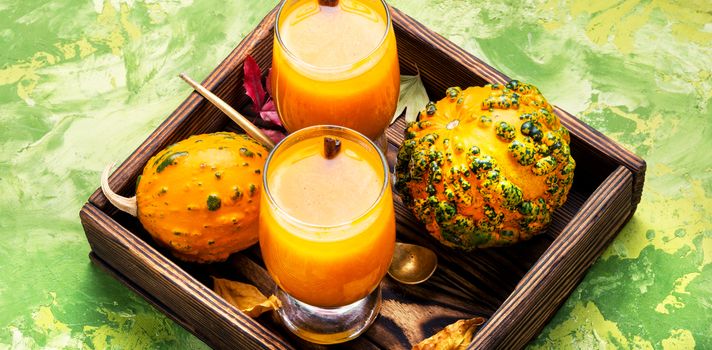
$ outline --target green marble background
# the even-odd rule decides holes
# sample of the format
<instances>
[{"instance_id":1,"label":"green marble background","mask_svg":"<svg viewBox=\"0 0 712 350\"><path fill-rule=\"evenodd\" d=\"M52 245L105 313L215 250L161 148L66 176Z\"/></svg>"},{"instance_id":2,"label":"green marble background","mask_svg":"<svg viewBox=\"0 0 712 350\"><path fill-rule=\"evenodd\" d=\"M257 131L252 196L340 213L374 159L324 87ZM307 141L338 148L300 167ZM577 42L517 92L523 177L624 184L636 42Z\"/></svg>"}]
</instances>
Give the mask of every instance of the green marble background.
<instances>
[{"instance_id":1,"label":"green marble background","mask_svg":"<svg viewBox=\"0 0 712 350\"><path fill-rule=\"evenodd\" d=\"M122 348L127 349L173 348L202 349L205 345L92 265L86 256L89 251L77 214L84 201L98 185L99 171L108 163L125 158L191 91L175 76L182 71L202 80L273 6L276 1L156 0L0 0L0 295L0 349ZM508 75L538 85L546 97L648 160L648 174L639 210L532 345L532 348L712 349L712 53L712 3L708 0L682 1L633 0L397 1L391 3Z\"/></svg>"}]
</instances>

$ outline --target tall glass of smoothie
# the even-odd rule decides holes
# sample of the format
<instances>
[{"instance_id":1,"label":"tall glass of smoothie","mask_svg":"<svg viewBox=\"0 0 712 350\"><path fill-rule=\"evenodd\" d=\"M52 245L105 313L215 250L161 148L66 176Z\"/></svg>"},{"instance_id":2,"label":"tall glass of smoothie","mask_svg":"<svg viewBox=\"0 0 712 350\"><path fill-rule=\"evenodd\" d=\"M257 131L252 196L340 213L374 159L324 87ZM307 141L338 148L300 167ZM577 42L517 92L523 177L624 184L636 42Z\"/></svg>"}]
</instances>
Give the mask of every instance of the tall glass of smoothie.
<instances>
[{"instance_id":1,"label":"tall glass of smoothie","mask_svg":"<svg viewBox=\"0 0 712 350\"><path fill-rule=\"evenodd\" d=\"M387 164L384 156L371 140L358 132L338 126L313 126L296 131L280 142L268 157L263 175L263 187L260 212L259 240L263 258L269 272L278 285L276 294L282 303L278 312L286 327L302 338L315 343L330 344L347 341L359 335L373 322L381 307L380 283L389 266L395 245L395 217Z\"/></svg>"},{"instance_id":2,"label":"tall glass of smoothie","mask_svg":"<svg viewBox=\"0 0 712 350\"><path fill-rule=\"evenodd\" d=\"M344 126L355 130L374 140L384 149L386 140L384 133L395 111L399 93L399 68L395 37L388 8L384 0L285 0L279 9L275 27L271 81L272 92L280 118L288 131L292 132L308 126L327 124Z\"/></svg>"}]
</instances>

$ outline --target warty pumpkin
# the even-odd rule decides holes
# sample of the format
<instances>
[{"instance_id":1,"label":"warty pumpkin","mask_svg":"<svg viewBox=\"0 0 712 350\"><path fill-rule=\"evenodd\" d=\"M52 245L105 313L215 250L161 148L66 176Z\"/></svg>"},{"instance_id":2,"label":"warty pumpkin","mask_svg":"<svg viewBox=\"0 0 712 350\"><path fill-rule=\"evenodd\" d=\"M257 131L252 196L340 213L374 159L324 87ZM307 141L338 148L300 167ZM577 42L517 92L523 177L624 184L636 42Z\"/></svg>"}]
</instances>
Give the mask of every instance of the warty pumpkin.
<instances>
[{"instance_id":1,"label":"warty pumpkin","mask_svg":"<svg viewBox=\"0 0 712 350\"><path fill-rule=\"evenodd\" d=\"M545 229L551 220L552 212L564 203L572 184L575 162L570 153L568 130L561 125L551 106L534 86L513 80L505 85L494 84L462 90L458 87L447 88L446 97L436 103L430 102L420 113L417 121L409 124L405 131L405 139L398 152L396 168L396 189L405 203L417 218L423 222L430 234L446 245L467 250L511 244L529 238Z\"/></svg>"},{"instance_id":2,"label":"warty pumpkin","mask_svg":"<svg viewBox=\"0 0 712 350\"><path fill-rule=\"evenodd\" d=\"M257 242L261 174L269 150L246 135L224 132L209 134L195 135L172 145L159 152L147 162L137 182L135 202L122 209L120 201L115 203L117 195L108 189L108 183L102 179L102 188L109 199L119 208L130 213L132 204L136 210L132 214L136 215L143 226L157 243L168 248L178 259L194 262L207 262L224 261L230 254L248 247ZM109 174L105 170L104 179Z\"/></svg>"}]
</instances>

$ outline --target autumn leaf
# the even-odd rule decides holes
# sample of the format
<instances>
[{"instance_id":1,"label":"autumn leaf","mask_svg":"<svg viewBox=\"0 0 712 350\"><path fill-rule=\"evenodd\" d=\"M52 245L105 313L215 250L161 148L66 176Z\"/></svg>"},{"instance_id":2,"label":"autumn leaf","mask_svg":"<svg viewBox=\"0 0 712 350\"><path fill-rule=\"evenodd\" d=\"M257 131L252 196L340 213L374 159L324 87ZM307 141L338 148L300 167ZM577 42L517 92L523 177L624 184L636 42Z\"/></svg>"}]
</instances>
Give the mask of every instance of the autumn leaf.
<instances>
[{"instance_id":1,"label":"autumn leaf","mask_svg":"<svg viewBox=\"0 0 712 350\"><path fill-rule=\"evenodd\" d=\"M261 71L258 65L252 56L248 55L245 59L243 67L244 73L244 87L247 95L249 96L253 103L253 109L256 113L260 113L266 98L266 93L261 80Z\"/></svg>"},{"instance_id":2,"label":"autumn leaf","mask_svg":"<svg viewBox=\"0 0 712 350\"><path fill-rule=\"evenodd\" d=\"M213 290L225 300L249 316L255 318L267 311L278 309L281 305L278 299L273 295L268 298L258 290L255 286L245 283L212 277L214 282L213 286Z\"/></svg>"},{"instance_id":3,"label":"autumn leaf","mask_svg":"<svg viewBox=\"0 0 712 350\"><path fill-rule=\"evenodd\" d=\"M283 139L286 135L283 129L283 125L276 109L276 105L269 94L271 94L270 77L267 77L267 88L265 89L262 84L262 73L255 59L248 54L245 59L243 67L244 75L244 86L246 93L252 101L252 108L255 113L259 115L261 122L254 120L251 121L262 129L275 143ZM268 74L271 75L271 68Z\"/></svg>"},{"instance_id":4,"label":"autumn leaf","mask_svg":"<svg viewBox=\"0 0 712 350\"><path fill-rule=\"evenodd\" d=\"M281 120L279 119L274 102L267 94L262 84L262 74L258 65L252 56L247 55L243 66L244 74L244 87L247 95L249 96L253 103L253 108L254 112L259 114L262 119L271 123L277 126L282 126Z\"/></svg>"},{"instance_id":5,"label":"autumn leaf","mask_svg":"<svg viewBox=\"0 0 712 350\"><path fill-rule=\"evenodd\" d=\"M272 78L272 69L271 67L268 71L267 77L266 80L266 87L265 85L268 94L270 95L268 96L272 96L273 94L271 86Z\"/></svg>"},{"instance_id":6,"label":"autumn leaf","mask_svg":"<svg viewBox=\"0 0 712 350\"><path fill-rule=\"evenodd\" d=\"M281 121L277 113L276 108L273 101L270 99L264 104L260 113L261 118L264 120L280 126L282 125Z\"/></svg>"},{"instance_id":7,"label":"autumn leaf","mask_svg":"<svg viewBox=\"0 0 712 350\"><path fill-rule=\"evenodd\" d=\"M472 340L474 334L478 326L482 325L486 320L480 316L475 318L466 320L460 320L447 326L442 330L433 336L422 341L411 349L413 350L462 350L466 349Z\"/></svg>"},{"instance_id":8,"label":"autumn leaf","mask_svg":"<svg viewBox=\"0 0 712 350\"><path fill-rule=\"evenodd\" d=\"M278 143L283 139L286 137L285 133L279 130L266 129L262 129L263 133L265 133L273 142Z\"/></svg>"},{"instance_id":9,"label":"autumn leaf","mask_svg":"<svg viewBox=\"0 0 712 350\"><path fill-rule=\"evenodd\" d=\"M400 78L400 93L395 113L391 121L391 125L403 112L405 108L405 118L406 122L410 122L415 121L420 110L424 108L429 101L427 93L421 79L419 71L415 76L401 75Z\"/></svg>"}]
</instances>

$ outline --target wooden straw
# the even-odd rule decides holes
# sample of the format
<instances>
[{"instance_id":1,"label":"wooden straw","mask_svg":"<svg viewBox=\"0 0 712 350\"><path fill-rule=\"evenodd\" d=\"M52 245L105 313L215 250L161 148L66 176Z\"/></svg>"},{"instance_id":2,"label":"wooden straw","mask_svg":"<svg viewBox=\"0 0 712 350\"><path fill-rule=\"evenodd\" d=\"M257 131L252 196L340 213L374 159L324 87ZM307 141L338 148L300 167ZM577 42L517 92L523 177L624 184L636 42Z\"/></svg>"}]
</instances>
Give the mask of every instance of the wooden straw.
<instances>
[{"instance_id":1,"label":"wooden straw","mask_svg":"<svg viewBox=\"0 0 712 350\"><path fill-rule=\"evenodd\" d=\"M275 146L274 142L256 126L220 98L198 83L189 77L184 72L178 75L205 98L222 111L243 129L248 134L270 150L274 148Z\"/></svg>"}]
</instances>

